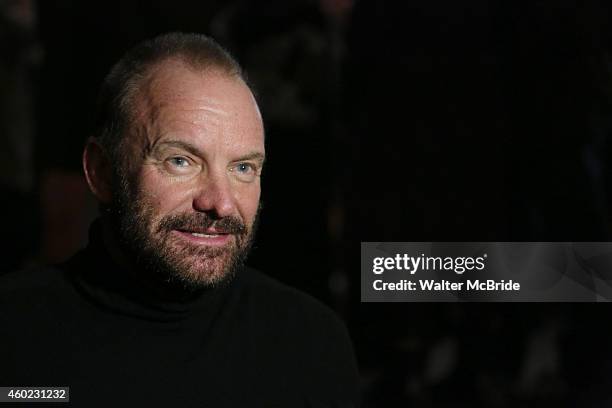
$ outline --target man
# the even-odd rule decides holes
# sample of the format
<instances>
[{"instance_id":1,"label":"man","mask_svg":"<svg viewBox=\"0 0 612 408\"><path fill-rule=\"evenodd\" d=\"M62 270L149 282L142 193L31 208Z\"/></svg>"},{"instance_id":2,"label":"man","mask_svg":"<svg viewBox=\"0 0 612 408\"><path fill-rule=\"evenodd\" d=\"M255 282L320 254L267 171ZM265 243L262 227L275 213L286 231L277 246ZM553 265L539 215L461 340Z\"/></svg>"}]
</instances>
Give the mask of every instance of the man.
<instances>
[{"instance_id":1,"label":"man","mask_svg":"<svg viewBox=\"0 0 612 408\"><path fill-rule=\"evenodd\" d=\"M343 326L328 309L308 297L243 266L253 238L260 201L260 178L265 155L263 126L259 110L236 62L217 44L203 35L168 34L136 46L115 65L103 84L94 134L84 149L83 164L86 179L103 212L91 227L88 247L60 266L10 274L0 281L0 386L70 386L70 402L79 407L101 406L244 407L259 406L320 407L357 405L357 373L349 339Z\"/></svg>"}]
</instances>

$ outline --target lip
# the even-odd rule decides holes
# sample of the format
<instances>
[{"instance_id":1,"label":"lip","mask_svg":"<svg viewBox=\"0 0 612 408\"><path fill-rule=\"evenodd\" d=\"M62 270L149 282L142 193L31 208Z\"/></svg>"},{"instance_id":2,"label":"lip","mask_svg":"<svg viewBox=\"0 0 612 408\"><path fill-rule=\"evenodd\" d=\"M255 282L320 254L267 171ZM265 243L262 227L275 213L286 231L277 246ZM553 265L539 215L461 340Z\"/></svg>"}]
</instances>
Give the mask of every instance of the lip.
<instances>
[{"instance_id":1,"label":"lip","mask_svg":"<svg viewBox=\"0 0 612 408\"><path fill-rule=\"evenodd\" d=\"M172 232L181 238L195 244L209 246L214 246L218 247L226 245L230 241L232 234L219 234L213 237L206 237L196 236L189 232L177 230L173 230Z\"/></svg>"}]
</instances>

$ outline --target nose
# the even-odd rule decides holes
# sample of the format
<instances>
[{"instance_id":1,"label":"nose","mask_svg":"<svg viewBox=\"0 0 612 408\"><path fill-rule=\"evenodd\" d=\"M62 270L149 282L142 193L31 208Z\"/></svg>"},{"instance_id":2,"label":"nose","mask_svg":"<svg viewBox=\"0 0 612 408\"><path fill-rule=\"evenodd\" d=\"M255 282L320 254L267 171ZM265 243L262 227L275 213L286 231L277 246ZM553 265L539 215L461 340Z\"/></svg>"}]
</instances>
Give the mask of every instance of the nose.
<instances>
[{"instance_id":1,"label":"nose","mask_svg":"<svg viewBox=\"0 0 612 408\"><path fill-rule=\"evenodd\" d=\"M214 218L222 218L236 214L237 209L235 199L230 181L224 174L209 174L201 182L201 186L198 190L193 200L193 209L200 212L204 212Z\"/></svg>"}]
</instances>

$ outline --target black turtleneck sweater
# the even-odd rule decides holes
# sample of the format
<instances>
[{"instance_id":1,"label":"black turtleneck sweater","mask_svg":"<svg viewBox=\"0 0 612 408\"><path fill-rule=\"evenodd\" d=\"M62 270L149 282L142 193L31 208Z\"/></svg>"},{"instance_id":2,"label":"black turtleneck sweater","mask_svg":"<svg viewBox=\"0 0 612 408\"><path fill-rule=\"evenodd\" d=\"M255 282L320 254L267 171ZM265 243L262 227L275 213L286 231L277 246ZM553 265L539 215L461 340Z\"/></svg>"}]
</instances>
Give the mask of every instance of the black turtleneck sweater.
<instances>
[{"instance_id":1,"label":"black turtleneck sweater","mask_svg":"<svg viewBox=\"0 0 612 408\"><path fill-rule=\"evenodd\" d=\"M357 407L358 391L358 375L349 338L343 325L330 310L310 297L283 285L249 268L240 271L230 285L221 289L210 289L188 301L163 301L147 291L111 260L95 228L90 235L90 245L63 265L13 273L0 278L0 386L70 386L70 406L83 407Z\"/></svg>"}]
</instances>

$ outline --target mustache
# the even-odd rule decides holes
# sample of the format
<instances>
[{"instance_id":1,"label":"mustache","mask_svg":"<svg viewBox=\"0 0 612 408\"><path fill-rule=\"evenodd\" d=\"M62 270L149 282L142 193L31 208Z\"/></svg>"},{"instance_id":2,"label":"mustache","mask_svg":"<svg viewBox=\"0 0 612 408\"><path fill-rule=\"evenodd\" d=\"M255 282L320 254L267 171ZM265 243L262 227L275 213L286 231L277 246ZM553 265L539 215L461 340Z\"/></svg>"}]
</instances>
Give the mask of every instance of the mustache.
<instances>
[{"instance_id":1,"label":"mustache","mask_svg":"<svg viewBox=\"0 0 612 408\"><path fill-rule=\"evenodd\" d=\"M195 213L191 214L178 214L165 217L161 220L158 229L160 231L166 231L179 230L192 231L205 230L214 226L215 231L219 233L230 234L244 234L248 232L247 226L238 218L233 216L229 216L221 218L215 218L205 213Z\"/></svg>"}]
</instances>

